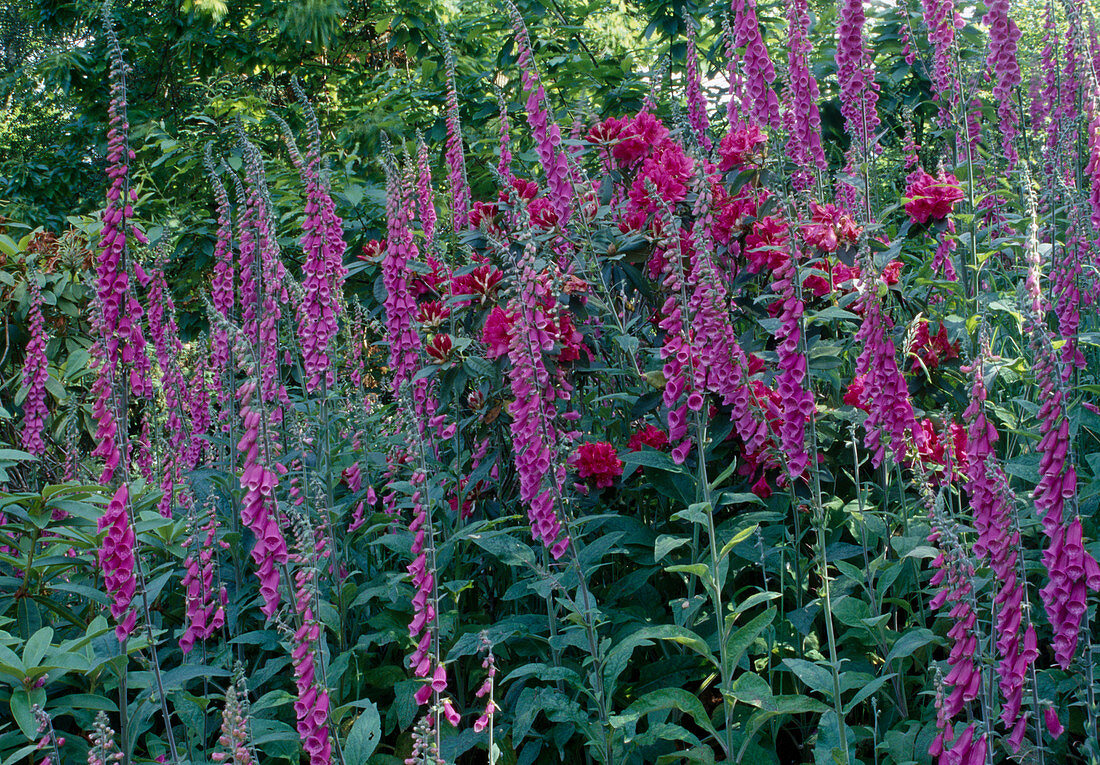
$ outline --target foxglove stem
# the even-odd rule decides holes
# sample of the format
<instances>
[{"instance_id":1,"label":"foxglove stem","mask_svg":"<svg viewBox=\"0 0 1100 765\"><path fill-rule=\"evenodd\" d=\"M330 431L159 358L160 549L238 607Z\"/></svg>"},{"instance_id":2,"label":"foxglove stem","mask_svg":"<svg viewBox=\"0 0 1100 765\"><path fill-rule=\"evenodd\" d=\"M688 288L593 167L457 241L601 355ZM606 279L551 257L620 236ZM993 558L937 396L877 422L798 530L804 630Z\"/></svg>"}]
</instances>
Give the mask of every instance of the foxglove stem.
<instances>
[{"instance_id":1,"label":"foxglove stem","mask_svg":"<svg viewBox=\"0 0 1100 765\"><path fill-rule=\"evenodd\" d=\"M821 141L821 119L818 105L819 91L818 85L809 68L809 56L813 49L807 35L810 23L807 0L788 0L787 7L788 31L788 73L786 113L784 117L789 136L787 144L787 152L798 168L793 177L792 183L796 191L806 191L814 186L815 176L822 177L828 168Z\"/></svg>"},{"instance_id":2,"label":"foxglove stem","mask_svg":"<svg viewBox=\"0 0 1100 765\"><path fill-rule=\"evenodd\" d=\"M471 200L471 195L467 177L464 156L464 149L457 97L454 56L446 32L441 30L441 37L444 46L447 81L446 106L446 125L447 135L445 157L448 168L448 178L452 199L453 228L456 234L465 231L469 226L469 215Z\"/></svg>"},{"instance_id":3,"label":"foxglove stem","mask_svg":"<svg viewBox=\"0 0 1100 765\"><path fill-rule=\"evenodd\" d=\"M707 111L707 101L702 84L695 39L695 21L685 10L684 20L687 32L687 49L685 55L685 81L687 108L690 123L697 142L708 152L712 151L713 145L709 135L709 121Z\"/></svg>"},{"instance_id":4,"label":"foxglove stem","mask_svg":"<svg viewBox=\"0 0 1100 765\"><path fill-rule=\"evenodd\" d=\"M46 383L48 379L47 337L42 309L43 300L36 273L28 272L26 281L29 303L27 322L29 338L25 351L22 373L22 382L26 392L23 405L23 424L21 432L21 443L26 451L37 456L43 456L46 446L43 436L48 413Z\"/></svg>"},{"instance_id":5,"label":"foxglove stem","mask_svg":"<svg viewBox=\"0 0 1100 765\"><path fill-rule=\"evenodd\" d=\"M572 215L573 199L573 190L559 127L553 120L544 89L535 66L534 53L523 18L511 0L506 1L515 34L518 55L517 63L521 70L521 80L526 99L527 118L535 141L536 151L546 176L550 205L556 216L558 226L564 230L568 229Z\"/></svg>"},{"instance_id":6,"label":"foxglove stem","mask_svg":"<svg viewBox=\"0 0 1100 765\"><path fill-rule=\"evenodd\" d=\"M742 65L745 82L744 101L742 107L742 115L750 124L777 129L781 125L778 98L772 87L776 77L774 66L762 39L756 12L756 0L730 0L734 16L735 47L744 50Z\"/></svg>"}]
</instances>

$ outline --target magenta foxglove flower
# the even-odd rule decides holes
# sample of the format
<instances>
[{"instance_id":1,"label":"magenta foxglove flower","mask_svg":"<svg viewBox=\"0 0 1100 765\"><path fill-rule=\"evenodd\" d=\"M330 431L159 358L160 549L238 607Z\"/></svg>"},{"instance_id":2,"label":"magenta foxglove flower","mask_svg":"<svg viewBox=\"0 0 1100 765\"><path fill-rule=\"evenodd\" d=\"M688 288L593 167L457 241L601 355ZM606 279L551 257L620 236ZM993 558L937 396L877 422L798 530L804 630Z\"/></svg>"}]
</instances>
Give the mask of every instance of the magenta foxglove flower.
<instances>
[{"instance_id":1,"label":"magenta foxglove flower","mask_svg":"<svg viewBox=\"0 0 1100 765\"><path fill-rule=\"evenodd\" d=\"M744 100L742 113L746 120L758 126L776 129L780 126L780 119L778 98L772 86L776 76L774 67L762 38L756 12L756 0L733 0L735 47L744 49L742 64L745 81Z\"/></svg>"},{"instance_id":2,"label":"magenta foxglove flower","mask_svg":"<svg viewBox=\"0 0 1100 765\"><path fill-rule=\"evenodd\" d=\"M100 567L104 577L104 586L112 599L110 611L116 623L115 634L121 643L134 631L137 615L131 607L136 588L135 567L135 535L130 519L128 507L129 496L127 483L122 483L115 492L97 523L98 532L106 532L101 544L98 557Z\"/></svg>"},{"instance_id":3,"label":"magenta foxglove flower","mask_svg":"<svg viewBox=\"0 0 1100 765\"><path fill-rule=\"evenodd\" d=\"M22 382L26 392L23 405L23 424L21 434L21 443L27 452L39 456L44 454L46 446L43 436L46 418L48 414L46 384L48 377L47 338L42 310L43 301L36 274L28 272L26 281L29 301L27 327L29 338L26 346L22 374Z\"/></svg>"},{"instance_id":4,"label":"magenta foxglove flower","mask_svg":"<svg viewBox=\"0 0 1100 765\"><path fill-rule=\"evenodd\" d=\"M1014 140L1018 132L1018 120L1017 107L1014 96L1015 89L1021 82L1020 68L1017 59L1017 45L1022 33L1009 15L1011 0L989 0L988 11L983 20L989 27L990 40L987 64L994 74L993 96L996 101L1003 150L1007 161L1007 171L1012 172L1018 158Z\"/></svg>"},{"instance_id":5,"label":"magenta foxglove flower","mask_svg":"<svg viewBox=\"0 0 1100 765\"><path fill-rule=\"evenodd\" d=\"M707 111L707 99L703 90L696 48L694 20L685 12L685 21L687 33L687 44L685 78L685 82L688 118L697 141L707 152L711 151L713 145L709 133L709 121Z\"/></svg>"},{"instance_id":6,"label":"magenta foxglove flower","mask_svg":"<svg viewBox=\"0 0 1100 765\"><path fill-rule=\"evenodd\" d=\"M191 651L197 641L206 640L225 624L224 604L228 594L223 586L219 592L215 592L214 578L217 549L229 549L229 543L217 539L218 522L212 506L209 516L202 529L204 533L201 542L196 543L194 536L187 538L188 555L184 563L186 573L181 583L185 590L186 606L185 621L187 626L179 641L181 652L185 655Z\"/></svg>"},{"instance_id":7,"label":"magenta foxglove flower","mask_svg":"<svg viewBox=\"0 0 1100 765\"><path fill-rule=\"evenodd\" d=\"M788 73L786 113L784 117L789 134L787 153L799 168L792 180L796 190L806 191L813 185L815 174L824 174L828 168L821 140L821 119L818 105L819 91L818 85L809 68L809 58L812 48L808 35L810 21L807 0L787 0L788 33Z\"/></svg>"},{"instance_id":8,"label":"magenta foxglove flower","mask_svg":"<svg viewBox=\"0 0 1100 765\"><path fill-rule=\"evenodd\" d=\"M952 52L955 41L955 29L963 25L955 9L955 0L922 0L929 41L933 49L933 63L931 75L933 86L940 103L940 116L941 124L946 124L961 95L961 89L956 77Z\"/></svg>"},{"instance_id":9,"label":"magenta foxglove flower","mask_svg":"<svg viewBox=\"0 0 1100 765\"><path fill-rule=\"evenodd\" d=\"M572 215L573 199L572 184L559 126L554 122L545 92L536 69L533 51L525 23L517 8L508 0L507 4L515 35L518 56L517 63L521 70L521 79L526 100L527 118L535 143L536 152L546 175L549 197L559 225L567 228Z\"/></svg>"},{"instance_id":10,"label":"magenta foxglove flower","mask_svg":"<svg viewBox=\"0 0 1100 765\"><path fill-rule=\"evenodd\" d=\"M466 230L469 224L469 214L471 195L466 173L464 150L455 79L455 59L445 33L442 37L445 48L445 62L447 75L446 120L447 135L445 157L448 168L448 178L452 199L452 214L454 231L458 233Z\"/></svg>"}]
</instances>

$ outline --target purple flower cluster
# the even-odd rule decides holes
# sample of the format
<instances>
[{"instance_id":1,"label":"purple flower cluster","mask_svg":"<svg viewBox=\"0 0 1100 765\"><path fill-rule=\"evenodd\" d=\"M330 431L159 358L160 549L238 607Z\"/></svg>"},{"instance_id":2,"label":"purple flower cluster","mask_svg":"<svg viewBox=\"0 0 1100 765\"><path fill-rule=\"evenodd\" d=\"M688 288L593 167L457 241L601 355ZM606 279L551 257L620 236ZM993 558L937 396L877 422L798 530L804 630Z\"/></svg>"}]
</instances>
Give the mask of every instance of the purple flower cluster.
<instances>
[{"instance_id":1,"label":"purple flower cluster","mask_svg":"<svg viewBox=\"0 0 1100 765\"><path fill-rule=\"evenodd\" d=\"M418 369L421 340L414 323L417 315L416 301L410 289L408 263L418 260L419 252L410 227L411 189L408 180L393 160L386 164L387 176L387 247L381 263L382 279L386 292L384 304L390 351L389 366L393 375L393 392L398 393L404 383L410 381Z\"/></svg>"},{"instance_id":2,"label":"purple flower cluster","mask_svg":"<svg viewBox=\"0 0 1100 765\"><path fill-rule=\"evenodd\" d=\"M686 13L687 44L685 74L685 83L688 118L696 139L701 146L709 153L712 149L713 145L709 135L709 121L707 111L707 98L703 91L697 53L694 21Z\"/></svg>"},{"instance_id":3,"label":"purple flower cluster","mask_svg":"<svg viewBox=\"0 0 1100 765\"><path fill-rule=\"evenodd\" d=\"M252 531L256 541L250 554L256 566L263 600L262 612L270 618L279 606L280 567L288 561L286 541L278 520L275 493L279 478L276 470L271 467L272 457L265 442L268 423L264 423L263 404L253 408L257 385L255 379L249 379L240 385L237 392L244 431L236 447L243 456L243 469L240 481L244 494L242 501L241 518L244 525ZM278 472L285 472L285 467L275 462Z\"/></svg>"},{"instance_id":4,"label":"purple flower cluster","mask_svg":"<svg viewBox=\"0 0 1100 765\"><path fill-rule=\"evenodd\" d=\"M690 270L688 275L689 309L692 315L692 354L695 391L710 391L717 394L723 405L729 406L739 435L751 453L763 447L768 435L767 424L758 414L752 387L748 378L748 359L737 340L731 318L734 309L724 282L712 257L714 249L712 237L713 222L711 182L704 173L697 178L692 239L695 246L690 249ZM702 395L688 399L689 408L700 411L702 403Z\"/></svg>"},{"instance_id":5,"label":"purple flower cluster","mask_svg":"<svg viewBox=\"0 0 1100 765\"><path fill-rule=\"evenodd\" d=\"M222 384L222 376L230 367L230 346L228 329L223 322L228 322L232 316L235 304L231 206L225 187L216 174L209 142L205 148L204 161L215 194L218 226L215 240L211 287L211 303L221 322L211 322L211 371L218 387L220 410L223 419L229 415L230 388Z\"/></svg>"},{"instance_id":6,"label":"purple flower cluster","mask_svg":"<svg viewBox=\"0 0 1100 765\"><path fill-rule=\"evenodd\" d=\"M447 76L446 115L445 119L447 134L445 157L448 168L448 180L452 197L452 208L453 226L456 233L464 231L468 228L471 195L466 173L463 141L460 121L455 78L455 59L445 33L442 37L445 47L445 60Z\"/></svg>"},{"instance_id":7,"label":"purple flower cluster","mask_svg":"<svg viewBox=\"0 0 1100 765\"><path fill-rule=\"evenodd\" d=\"M410 549L415 559L407 566L416 593L412 599L413 617L409 625L409 636L418 643L408 660L414 675L419 678L433 678L432 682L427 683L417 690L417 704L424 704L430 697L435 680L434 676L438 674L442 687L437 690L443 691L446 686L446 675L443 667L437 665L432 643L435 635L436 607L436 586L433 566L435 562L429 560L429 552L434 556L434 549L430 546L425 550L425 542L431 542L431 522L426 504L423 500L425 477L423 473L415 472L410 481L415 488L412 498L413 508L413 518L408 530L415 535Z\"/></svg>"},{"instance_id":8,"label":"purple flower cluster","mask_svg":"<svg viewBox=\"0 0 1100 765\"><path fill-rule=\"evenodd\" d=\"M742 64L745 80L744 101L741 112L746 120L761 127L779 128L780 122L778 97L772 87L776 77L774 66L762 39L756 12L756 0L733 0L735 44L737 48L745 50Z\"/></svg>"},{"instance_id":9,"label":"purple flower cluster","mask_svg":"<svg viewBox=\"0 0 1100 765\"><path fill-rule=\"evenodd\" d=\"M168 451L163 461L161 483L162 495L157 508L163 517L169 518L176 487L179 483L189 441L188 427L185 423L183 407L187 399L185 380L179 366L179 361L183 350L174 316L174 304L162 269L157 267L152 270L152 275L145 275L148 309L147 316L150 338L153 342L161 375L161 385L165 403L168 438Z\"/></svg>"},{"instance_id":10,"label":"purple flower cluster","mask_svg":"<svg viewBox=\"0 0 1100 765\"><path fill-rule=\"evenodd\" d=\"M889 319L884 315L876 290L877 280L866 280L861 301L863 322L856 335L856 344L862 348L856 364L856 378L863 376L862 407L869 413L864 423L866 447L871 450L871 462L876 467L881 464L885 456L886 442L890 444L895 461L902 462L906 455L906 432L910 433L919 449L923 441L922 432L917 423L905 379L897 365L895 345L889 334Z\"/></svg>"},{"instance_id":11,"label":"purple flower cluster","mask_svg":"<svg viewBox=\"0 0 1100 765\"><path fill-rule=\"evenodd\" d=\"M341 309L340 302L346 271L343 262L346 246L343 237L343 222L335 210L335 204L323 175L319 125L315 114L304 93L294 80L295 89L306 116L309 138L309 143L304 162L299 165L306 192L305 218L300 243L303 251L302 284L305 294L299 309L298 333L302 349L302 361L305 375L304 384L307 391L316 390L324 380L326 387L332 387L336 380L330 345L338 332L338 320ZM285 139L292 144L292 137L288 134Z\"/></svg>"},{"instance_id":12,"label":"purple flower cluster","mask_svg":"<svg viewBox=\"0 0 1100 765\"><path fill-rule=\"evenodd\" d=\"M743 122L742 111L744 107L745 93L745 83L742 74L742 66L741 57L737 47L735 33L730 23L728 15L725 15L722 22L724 43L727 60L727 77L729 81L729 97L727 103L727 123L731 131L737 129Z\"/></svg>"},{"instance_id":13,"label":"purple flower cluster","mask_svg":"<svg viewBox=\"0 0 1100 765\"><path fill-rule=\"evenodd\" d=\"M256 249L259 256L259 279L263 292L256 324L255 340L258 350L260 369L260 390L263 402L268 407L271 422L277 424L283 420L283 407L290 401L279 375L279 345L278 329L282 314L281 306L289 301L285 283L285 268L282 262L262 158L256 147L242 137L241 145L245 159L248 219L254 228Z\"/></svg>"},{"instance_id":14,"label":"purple flower cluster","mask_svg":"<svg viewBox=\"0 0 1100 765\"><path fill-rule=\"evenodd\" d=\"M418 153L417 151L418 184L417 190L418 216L429 248L435 242L435 227L437 219L435 205L429 154L427 145L418 130L417 135Z\"/></svg>"},{"instance_id":15,"label":"purple flower cluster","mask_svg":"<svg viewBox=\"0 0 1100 765\"><path fill-rule=\"evenodd\" d=\"M874 144L874 137L880 122L876 109L879 86L875 83L870 51L865 43L863 32L865 23L863 0L843 0L840 5L840 17L837 30L838 42L835 57L838 69L837 74L840 86L840 103L846 131L852 138L852 147L849 158L849 166L860 152L870 152Z\"/></svg>"},{"instance_id":16,"label":"purple flower cluster","mask_svg":"<svg viewBox=\"0 0 1100 765\"><path fill-rule=\"evenodd\" d=\"M508 0L507 5L514 29L518 54L517 63L521 70L521 78L526 100L527 118L535 143L536 152L546 175L551 209L555 212L558 226L564 228L568 226L572 212L573 190L559 127L552 119L544 89L536 70L532 45L523 18L512 2Z\"/></svg>"},{"instance_id":17,"label":"purple flower cluster","mask_svg":"<svg viewBox=\"0 0 1100 765\"><path fill-rule=\"evenodd\" d=\"M954 721L968 703L977 699L982 687L982 674L977 662L979 643L977 631L978 617L974 609L973 583L975 571L957 535L954 524L948 525L934 506L928 508L933 528L927 540L938 552L931 565L937 570L929 581L930 586L940 588L929 604L934 611L950 605L947 616L952 625L947 634L951 641L947 662L950 670L942 680L944 687L951 689L948 696L938 688L936 699L938 733L929 748L929 754L938 758L939 765L979 765L985 761L986 738L984 734L974 741L975 725L970 722L961 734L955 736Z\"/></svg>"},{"instance_id":18,"label":"purple flower cluster","mask_svg":"<svg viewBox=\"0 0 1100 765\"><path fill-rule=\"evenodd\" d=\"M189 551L184 563L186 573L181 582L185 590L186 610L185 616L186 628L179 640L181 652L185 655L191 651L198 640L206 640L225 624L225 606L228 596L224 585L215 596L214 581L215 554L218 549L229 549L229 543L217 539L218 521L212 506L209 516L202 529L204 533L203 542L195 546L195 536L189 537L186 544Z\"/></svg>"},{"instance_id":19,"label":"purple flower cluster","mask_svg":"<svg viewBox=\"0 0 1100 765\"><path fill-rule=\"evenodd\" d=\"M321 640L320 622L314 616L312 604L314 594L317 559L327 556L324 534L319 535L319 541L312 540L308 528L299 528L296 543L295 597L294 602L295 610L302 623L294 633L291 655L294 671L297 696L293 704L297 722L296 728L311 765L331 765L332 746L329 734L329 692L317 676L318 660L316 648Z\"/></svg>"},{"instance_id":20,"label":"purple flower cluster","mask_svg":"<svg viewBox=\"0 0 1100 765\"><path fill-rule=\"evenodd\" d=\"M924 17L928 33L928 38L933 50L932 83L937 96L941 101L941 124L946 124L960 96L960 88L956 77L953 62L953 51L955 40L955 29L963 25L955 9L955 0L923 0Z\"/></svg>"},{"instance_id":21,"label":"purple flower cluster","mask_svg":"<svg viewBox=\"0 0 1100 765\"><path fill-rule=\"evenodd\" d=\"M813 393L805 387L807 375L807 359L801 348L801 320L805 306L798 294L798 277L795 259L788 256L774 272L772 287L781 300L780 323L776 336L779 373L776 382L780 405L779 446L786 460L787 472L792 480L802 476L810 463L805 443L805 427L807 419L813 415L815 407Z\"/></svg>"},{"instance_id":22,"label":"purple flower cluster","mask_svg":"<svg viewBox=\"0 0 1100 765\"><path fill-rule=\"evenodd\" d=\"M1027 726L1027 714L1021 714L1024 686L1028 670L1038 656L1036 632L1027 619L1022 563L1019 559L1020 537L1015 521L1014 499L1008 487L1007 478L996 457L994 446L998 439L996 427L985 415L985 404L987 397L982 362L983 353L972 365L973 380L970 403L964 414L968 422L966 487L978 536L972 548L980 558L989 560L994 576L996 621L994 630L996 647L1001 658L998 668L998 684L1002 700L1001 721L1011 732L1009 740L1017 751Z\"/></svg>"},{"instance_id":23,"label":"purple flower cluster","mask_svg":"<svg viewBox=\"0 0 1100 765\"><path fill-rule=\"evenodd\" d=\"M1020 69L1017 59L1017 45L1022 33L1009 16L1011 0L988 0L988 11L983 20L989 27L990 40L987 64L994 75L993 96L996 101L1003 148L1010 173L1019 159L1014 141L1018 131L1018 119L1017 108L1013 97L1015 88L1021 81Z\"/></svg>"},{"instance_id":24,"label":"purple flower cluster","mask_svg":"<svg viewBox=\"0 0 1100 765\"><path fill-rule=\"evenodd\" d=\"M136 622L136 614L130 607L136 590L135 565L135 536L128 510L129 493L127 484L123 482L115 492L97 523L98 532L106 532L100 547L98 558L106 590L112 597L110 611L116 622L115 636L122 642L133 632Z\"/></svg>"},{"instance_id":25,"label":"purple flower cluster","mask_svg":"<svg viewBox=\"0 0 1100 765\"><path fill-rule=\"evenodd\" d=\"M1100 590L1100 566L1084 548L1080 518L1076 515L1077 483L1076 469L1068 458L1070 450L1069 419L1056 356L1043 317L1043 302L1040 284L1041 258L1036 241L1036 225L1032 223L1027 246L1028 273L1026 288L1030 299L1026 327L1030 334L1034 376L1038 387L1040 440L1037 448L1041 454L1039 465L1040 480L1033 493L1033 499L1049 543L1042 555L1050 579L1040 591L1054 635L1053 642L1056 660L1063 669L1068 668L1076 652L1083 618L1087 607L1087 591ZM1069 518L1066 512L1067 501L1070 509Z\"/></svg>"},{"instance_id":26,"label":"purple flower cluster","mask_svg":"<svg viewBox=\"0 0 1100 765\"><path fill-rule=\"evenodd\" d=\"M46 384L48 377L47 338L42 310L43 301L36 274L29 272L26 280L29 303L27 325L29 339L26 346L22 374L22 382L26 392L23 407L23 424L21 434L21 443L28 453L40 456L44 454L46 446L43 436L46 418L48 414Z\"/></svg>"},{"instance_id":27,"label":"purple flower cluster","mask_svg":"<svg viewBox=\"0 0 1100 765\"><path fill-rule=\"evenodd\" d=\"M554 380L545 363L544 354L553 351L554 342L551 332L557 325L543 307L545 286L535 267L535 246L529 242L516 264L515 275L518 289L508 308L515 318L508 354L511 365L508 374L513 400L508 406L516 468L521 500L527 505L533 536L547 547L555 560L561 557L570 541L555 510L554 487L565 485L566 469L555 453L562 441L556 421L558 399L568 400L571 390L564 380Z\"/></svg>"},{"instance_id":28,"label":"purple flower cluster","mask_svg":"<svg viewBox=\"0 0 1100 765\"><path fill-rule=\"evenodd\" d=\"M817 82L809 68L809 57L813 49L808 36L810 22L807 0L787 0L788 32L788 77L784 121L788 132L787 153L799 168L794 174L792 181L795 190L805 191L813 186L815 173L824 174L828 168L821 140L821 119L818 105L819 91Z\"/></svg>"}]
</instances>

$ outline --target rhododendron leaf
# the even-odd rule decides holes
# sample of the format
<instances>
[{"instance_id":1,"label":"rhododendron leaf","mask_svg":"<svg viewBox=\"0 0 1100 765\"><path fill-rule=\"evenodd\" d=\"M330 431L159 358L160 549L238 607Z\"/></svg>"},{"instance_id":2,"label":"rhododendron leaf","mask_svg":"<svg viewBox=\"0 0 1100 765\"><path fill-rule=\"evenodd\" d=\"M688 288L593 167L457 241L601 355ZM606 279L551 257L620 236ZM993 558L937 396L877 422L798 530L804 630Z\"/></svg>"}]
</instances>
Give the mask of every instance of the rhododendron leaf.
<instances>
[{"instance_id":1,"label":"rhododendron leaf","mask_svg":"<svg viewBox=\"0 0 1100 765\"><path fill-rule=\"evenodd\" d=\"M635 452L627 452L619 457L625 465L638 465L652 468L672 473L684 473L682 466L676 465L668 454L652 450L644 450Z\"/></svg>"}]
</instances>

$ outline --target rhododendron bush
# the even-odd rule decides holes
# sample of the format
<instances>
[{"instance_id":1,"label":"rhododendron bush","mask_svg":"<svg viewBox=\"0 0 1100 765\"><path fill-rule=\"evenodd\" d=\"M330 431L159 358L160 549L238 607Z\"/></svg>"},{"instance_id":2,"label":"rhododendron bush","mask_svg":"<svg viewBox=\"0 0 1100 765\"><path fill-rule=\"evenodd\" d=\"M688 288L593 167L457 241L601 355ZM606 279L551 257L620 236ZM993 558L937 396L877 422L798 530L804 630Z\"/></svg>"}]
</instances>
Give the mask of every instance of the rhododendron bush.
<instances>
[{"instance_id":1,"label":"rhododendron bush","mask_svg":"<svg viewBox=\"0 0 1100 765\"><path fill-rule=\"evenodd\" d=\"M439 38L449 88L438 108L443 140L392 130L375 162L383 203L372 226L349 219L319 96L289 77L291 100L262 118L211 123L203 162L213 234L200 335L181 332L170 256L136 181L126 52L113 31L119 8L103 7L111 65L102 210L77 249L50 235L2 236L9 310L23 317L5 401L10 442L0 451L0 690L2 762L280 763L595 762L909 763L1100 762L1097 661L1100 333L1100 52L1093 18L1080 3L1021 4L842 0L826 15L805 1L737 1L684 16L678 55L657 62L644 102L564 106L520 10L504 0L510 55L501 73L492 142L474 141L445 28ZM1043 39L1033 51L1020 45L1025 13Z\"/></svg>"}]
</instances>

